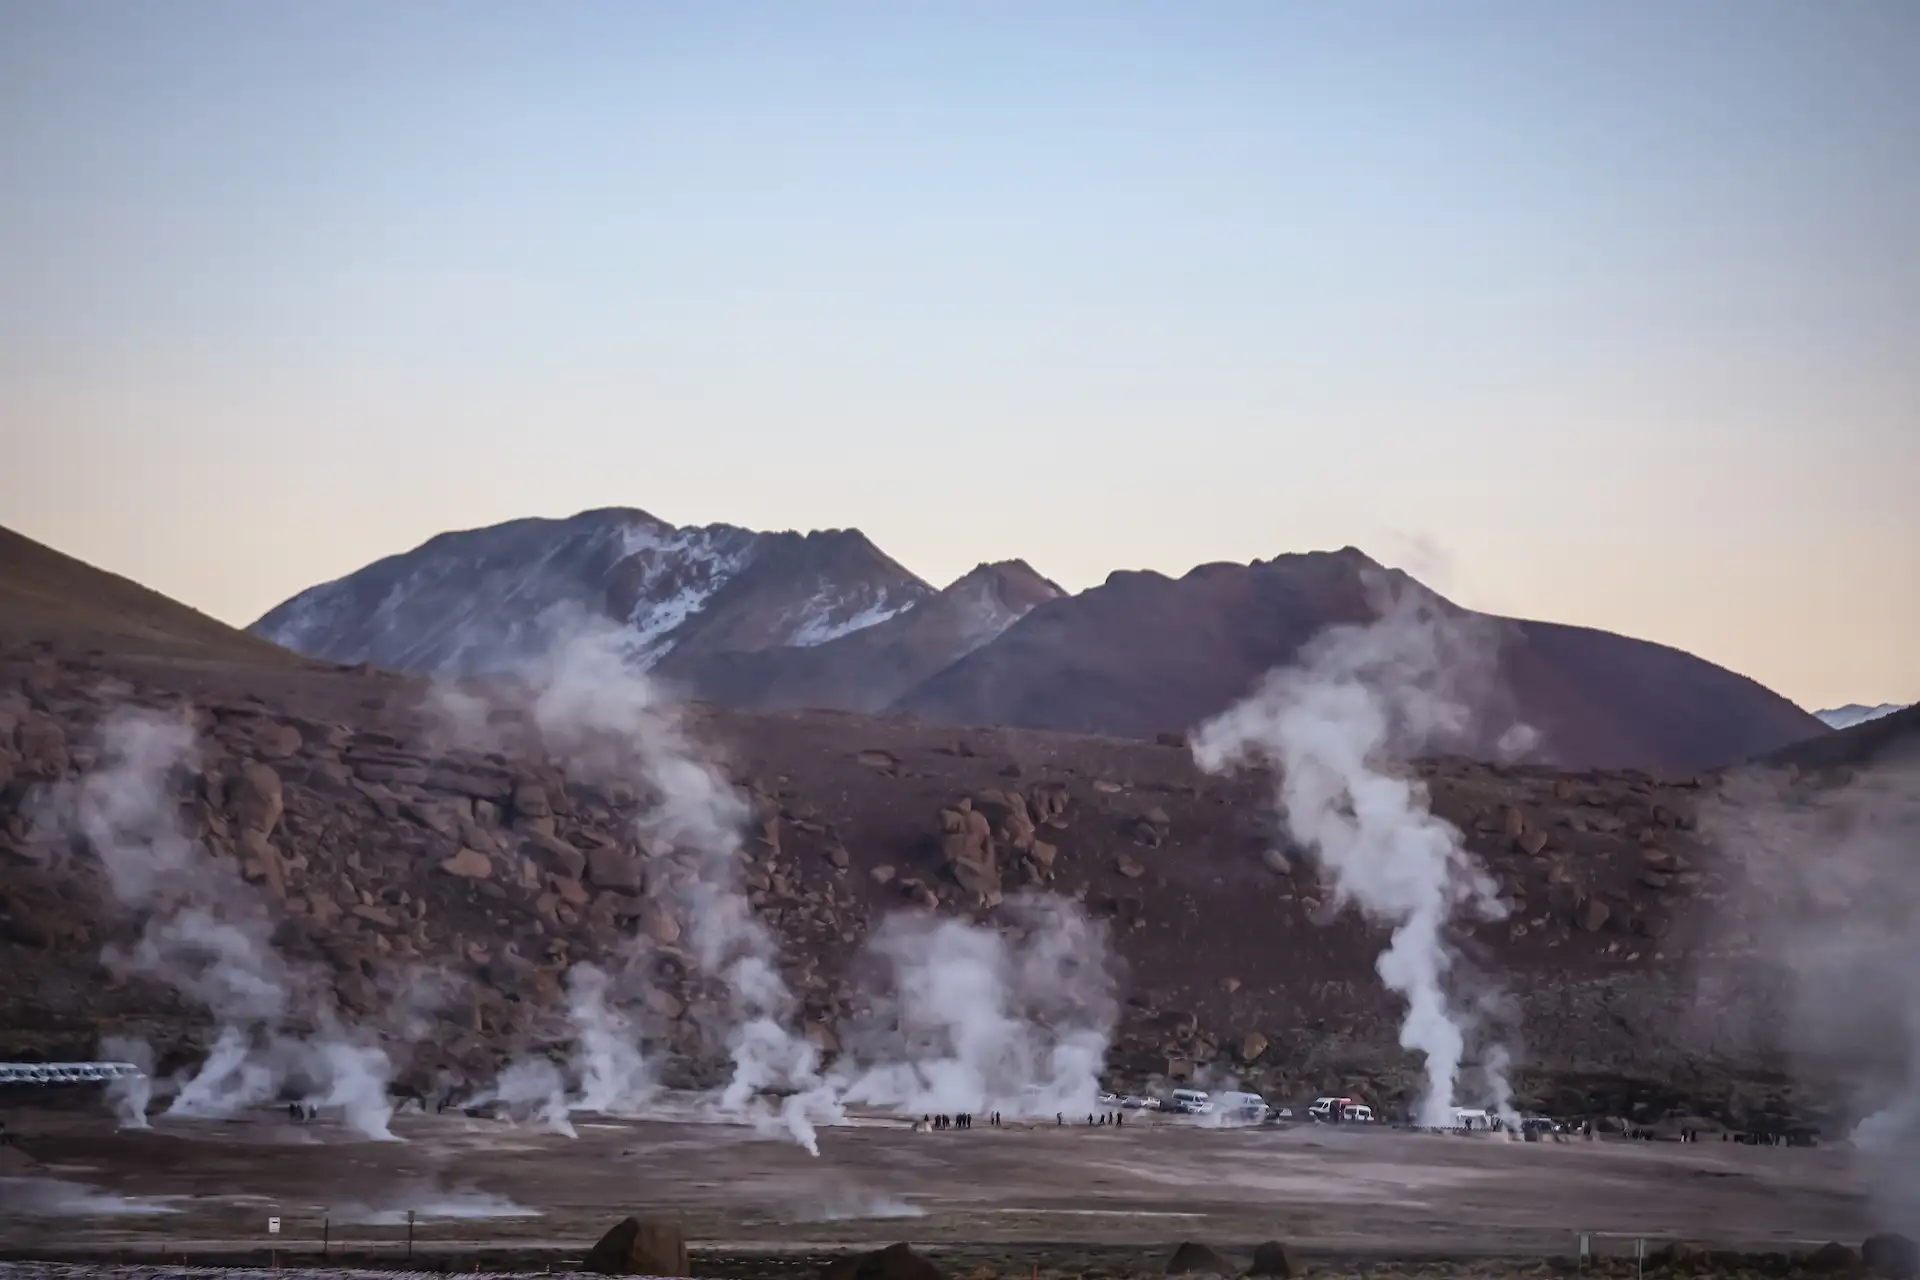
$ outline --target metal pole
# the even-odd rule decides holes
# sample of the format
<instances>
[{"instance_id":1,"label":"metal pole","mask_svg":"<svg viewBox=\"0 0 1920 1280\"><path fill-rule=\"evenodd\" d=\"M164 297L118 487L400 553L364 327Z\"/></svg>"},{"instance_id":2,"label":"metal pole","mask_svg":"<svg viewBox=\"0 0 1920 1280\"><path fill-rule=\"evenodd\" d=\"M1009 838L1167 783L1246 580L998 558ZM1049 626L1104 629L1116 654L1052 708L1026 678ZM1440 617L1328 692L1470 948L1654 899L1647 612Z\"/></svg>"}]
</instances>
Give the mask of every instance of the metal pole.
<instances>
[{"instance_id":1,"label":"metal pole","mask_svg":"<svg viewBox=\"0 0 1920 1280\"><path fill-rule=\"evenodd\" d=\"M414 1211L410 1209L407 1214L407 1258L411 1260L413 1253L414 1227L415 1215Z\"/></svg>"},{"instance_id":2,"label":"metal pole","mask_svg":"<svg viewBox=\"0 0 1920 1280\"><path fill-rule=\"evenodd\" d=\"M330 1215L323 1219L323 1260L327 1258L330 1254Z\"/></svg>"}]
</instances>

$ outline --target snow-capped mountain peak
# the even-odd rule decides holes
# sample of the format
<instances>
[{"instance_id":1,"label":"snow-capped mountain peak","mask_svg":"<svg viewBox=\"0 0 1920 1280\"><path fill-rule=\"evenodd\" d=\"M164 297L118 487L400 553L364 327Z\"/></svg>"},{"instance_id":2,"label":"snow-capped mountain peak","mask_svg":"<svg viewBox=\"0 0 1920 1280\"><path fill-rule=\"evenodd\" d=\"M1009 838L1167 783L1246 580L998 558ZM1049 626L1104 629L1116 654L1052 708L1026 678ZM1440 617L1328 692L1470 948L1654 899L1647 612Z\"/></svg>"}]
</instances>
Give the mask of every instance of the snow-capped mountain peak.
<instances>
[{"instance_id":1,"label":"snow-capped mountain peak","mask_svg":"<svg viewBox=\"0 0 1920 1280\"><path fill-rule=\"evenodd\" d=\"M615 623L627 632L626 650L645 668L701 651L816 645L891 617L934 594L932 588L878 551L856 531L761 533L723 524L677 527L636 509L591 510L565 519L528 519L436 536L416 548L295 596L254 623L253 633L313 657L430 674L468 674L508 667L545 649L564 612L580 610Z\"/></svg>"}]
</instances>

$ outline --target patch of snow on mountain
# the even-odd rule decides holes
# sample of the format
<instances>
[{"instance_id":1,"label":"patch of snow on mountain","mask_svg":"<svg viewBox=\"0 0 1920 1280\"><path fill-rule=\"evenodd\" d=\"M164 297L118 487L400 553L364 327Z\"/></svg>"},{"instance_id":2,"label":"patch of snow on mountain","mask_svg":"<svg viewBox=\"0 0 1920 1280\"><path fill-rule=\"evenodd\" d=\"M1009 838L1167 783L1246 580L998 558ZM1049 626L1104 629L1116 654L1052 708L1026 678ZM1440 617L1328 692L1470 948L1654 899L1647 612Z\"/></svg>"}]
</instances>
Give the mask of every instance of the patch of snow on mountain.
<instances>
[{"instance_id":1,"label":"patch of snow on mountain","mask_svg":"<svg viewBox=\"0 0 1920 1280\"><path fill-rule=\"evenodd\" d=\"M878 624L912 609L920 601L913 599L897 605L883 593L874 603L838 621L834 621L832 605L823 601L815 601L800 624L790 635L786 643L793 647L814 647Z\"/></svg>"},{"instance_id":2,"label":"patch of snow on mountain","mask_svg":"<svg viewBox=\"0 0 1920 1280\"><path fill-rule=\"evenodd\" d=\"M709 600L750 564L759 543L753 537L723 526L668 531L664 536L657 531L635 528L624 530L623 564L636 567L639 587L635 606L626 620L634 662L645 668L655 665L675 647L672 634L703 608Z\"/></svg>"},{"instance_id":3,"label":"patch of snow on mountain","mask_svg":"<svg viewBox=\"0 0 1920 1280\"><path fill-rule=\"evenodd\" d=\"M1904 705L1887 703L1874 706L1859 704L1849 704L1842 707L1814 712L1815 717L1835 730L1845 729L1883 717L1905 709Z\"/></svg>"}]
</instances>

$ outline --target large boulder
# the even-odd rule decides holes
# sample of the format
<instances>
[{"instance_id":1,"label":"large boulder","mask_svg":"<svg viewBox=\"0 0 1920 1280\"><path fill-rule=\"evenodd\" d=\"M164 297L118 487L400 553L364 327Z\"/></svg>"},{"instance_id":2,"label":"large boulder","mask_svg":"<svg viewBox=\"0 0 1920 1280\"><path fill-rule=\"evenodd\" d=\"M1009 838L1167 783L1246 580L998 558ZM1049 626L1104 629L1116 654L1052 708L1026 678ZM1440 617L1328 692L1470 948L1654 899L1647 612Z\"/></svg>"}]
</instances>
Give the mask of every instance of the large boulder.
<instances>
[{"instance_id":1,"label":"large boulder","mask_svg":"<svg viewBox=\"0 0 1920 1280\"><path fill-rule=\"evenodd\" d=\"M1238 1268L1217 1251L1202 1243L1187 1241L1178 1246L1165 1266L1165 1275L1206 1275L1229 1277L1238 1275Z\"/></svg>"},{"instance_id":2,"label":"large boulder","mask_svg":"<svg viewBox=\"0 0 1920 1280\"><path fill-rule=\"evenodd\" d=\"M1270 1240L1256 1246L1251 1264L1246 1274L1250 1277L1271 1277L1280 1280L1289 1280L1299 1273L1288 1248L1280 1242Z\"/></svg>"},{"instance_id":3,"label":"large boulder","mask_svg":"<svg viewBox=\"0 0 1920 1280\"><path fill-rule=\"evenodd\" d=\"M581 1270L597 1274L684 1277L691 1275L684 1232L677 1223L644 1220L630 1216L607 1231L588 1253L581 1265Z\"/></svg>"},{"instance_id":4,"label":"large boulder","mask_svg":"<svg viewBox=\"0 0 1920 1280\"><path fill-rule=\"evenodd\" d=\"M596 887L630 895L638 895L644 887L644 876L639 862L627 848L612 844L602 844L586 852L587 877Z\"/></svg>"},{"instance_id":5,"label":"large boulder","mask_svg":"<svg viewBox=\"0 0 1920 1280\"><path fill-rule=\"evenodd\" d=\"M246 761L229 787L228 796L229 807L244 830L256 831L263 836L272 835L284 810L284 797L281 779L272 766L256 761Z\"/></svg>"},{"instance_id":6,"label":"large boulder","mask_svg":"<svg viewBox=\"0 0 1920 1280\"><path fill-rule=\"evenodd\" d=\"M821 1280L945 1280L944 1273L930 1261L917 1253L906 1243L897 1243L880 1250L840 1257L822 1269Z\"/></svg>"},{"instance_id":7,"label":"large boulder","mask_svg":"<svg viewBox=\"0 0 1920 1280\"><path fill-rule=\"evenodd\" d=\"M1860 1248L1861 1257L1868 1270L1885 1280L1909 1280L1920 1272L1920 1247L1912 1239L1897 1233L1882 1233L1867 1238Z\"/></svg>"},{"instance_id":8,"label":"large boulder","mask_svg":"<svg viewBox=\"0 0 1920 1280\"><path fill-rule=\"evenodd\" d=\"M1804 1269L1817 1274L1847 1274L1858 1270L1861 1264L1860 1255L1853 1249L1838 1242L1830 1242L1809 1253L1804 1260Z\"/></svg>"}]
</instances>

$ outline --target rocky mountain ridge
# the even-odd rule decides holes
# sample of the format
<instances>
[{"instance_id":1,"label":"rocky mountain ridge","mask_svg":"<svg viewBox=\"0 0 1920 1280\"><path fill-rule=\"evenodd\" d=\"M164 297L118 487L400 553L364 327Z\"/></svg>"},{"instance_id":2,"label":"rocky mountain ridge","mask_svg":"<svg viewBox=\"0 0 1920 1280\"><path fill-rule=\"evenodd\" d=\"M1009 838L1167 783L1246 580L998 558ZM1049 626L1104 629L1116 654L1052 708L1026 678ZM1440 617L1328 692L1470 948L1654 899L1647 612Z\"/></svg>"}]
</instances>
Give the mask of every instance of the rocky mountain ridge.
<instances>
[{"instance_id":1,"label":"rocky mountain ridge","mask_svg":"<svg viewBox=\"0 0 1920 1280\"><path fill-rule=\"evenodd\" d=\"M424 674L459 675L502 670L543 652L582 616L619 625L632 662L646 670L671 659L686 667L702 652L814 646L885 620L936 594L932 588L888 558L856 531L766 534L721 524L679 529L638 510L605 508L561 520L529 519L437 536L416 548L299 594L270 611L249 629L256 635L314 658Z\"/></svg>"},{"instance_id":2,"label":"rocky mountain ridge","mask_svg":"<svg viewBox=\"0 0 1920 1280\"><path fill-rule=\"evenodd\" d=\"M1893 714L1906 709L1906 704L1884 703L1876 705L1852 704L1814 712L1815 717L1832 729L1845 729Z\"/></svg>"},{"instance_id":3,"label":"rocky mountain ridge","mask_svg":"<svg viewBox=\"0 0 1920 1280\"><path fill-rule=\"evenodd\" d=\"M505 671L541 652L582 617L619 626L631 660L691 696L745 709L889 710L952 725L996 725L1137 737L1184 730L1225 708L1327 626L1373 617L1377 582L1411 583L1353 548L1199 567L1177 579L1146 572L1115 572L1102 585L1071 596L1018 561L979 568L938 592L853 533L757 534L727 526L676 529L640 512L614 510L450 534L289 600L253 625L254 633L314 658L440 676ZM1638 767L1684 774L1752 757L1827 731L1823 723L1756 683L1672 648L1583 628L1487 617L1514 716L1544 734L1538 758L1569 766Z\"/></svg>"}]
</instances>

